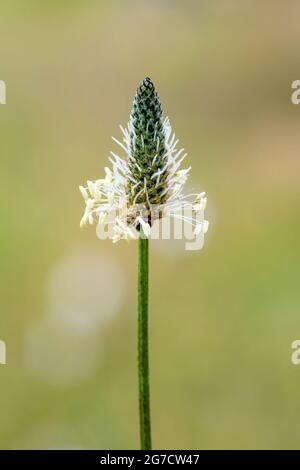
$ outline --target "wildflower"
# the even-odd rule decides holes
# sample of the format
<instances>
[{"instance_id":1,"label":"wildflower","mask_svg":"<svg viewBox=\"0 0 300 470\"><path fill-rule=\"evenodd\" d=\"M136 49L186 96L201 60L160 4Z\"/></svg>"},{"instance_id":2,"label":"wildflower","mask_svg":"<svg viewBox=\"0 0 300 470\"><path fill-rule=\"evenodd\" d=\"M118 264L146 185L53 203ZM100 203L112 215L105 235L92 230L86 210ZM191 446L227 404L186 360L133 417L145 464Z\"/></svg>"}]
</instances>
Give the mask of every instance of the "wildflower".
<instances>
[{"instance_id":1,"label":"wildflower","mask_svg":"<svg viewBox=\"0 0 300 470\"><path fill-rule=\"evenodd\" d=\"M193 226L195 235L206 232L208 228L208 222L204 220L198 221L197 215L204 212L207 201L205 193L195 194L184 194L183 190L191 168L181 169L181 165L187 155L183 149L177 149L178 141L172 131L169 119L163 116L160 100L153 83L147 76L139 86L133 101L133 106L129 122L126 128L120 127L123 136L122 141L112 138L125 153L125 158L121 158L118 154L111 152L110 161L113 169L105 168L105 178L94 181L88 181L86 186L79 188L86 204L85 210L80 225L97 223L105 227L111 225L114 234L112 238L114 243L122 239L137 239L140 231L145 239L150 237L153 222L164 217L170 217L184 221ZM189 210L190 216L182 215L183 210ZM108 215L115 214L112 220Z\"/></svg>"},{"instance_id":2,"label":"wildflower","mask_svg":"<svg viewBox=\"0 0 300 470\"><path fill-rule=\"evenodd\" d=\"M151 450L150 387L149 382L148 333L148 317L149 239L151 235L151 227L156 220L169 217L191 224L196 237L205 233L208 228L208 221L204 220L204 212L207 202L205 193L184 194L183 190L191 168L182 169L181 165L187 155L183 149L177 149L178 141L172 131L169 119L163 116L160 101L155 88L149 77L145 77L138 88L134 100L129 122L126 128L120 127L123 135L122 141L112 138L125 153L125 159L111 151L111 168L105 168L105 178L87 182L86 186L79 188L85 202L85 210L80 225L97 223L99 228L112 227L113 231L112 241L116 242L122 239L138 239L138 259L137 332L140 441L142 450Z\"/></svg>"}]
</instances>

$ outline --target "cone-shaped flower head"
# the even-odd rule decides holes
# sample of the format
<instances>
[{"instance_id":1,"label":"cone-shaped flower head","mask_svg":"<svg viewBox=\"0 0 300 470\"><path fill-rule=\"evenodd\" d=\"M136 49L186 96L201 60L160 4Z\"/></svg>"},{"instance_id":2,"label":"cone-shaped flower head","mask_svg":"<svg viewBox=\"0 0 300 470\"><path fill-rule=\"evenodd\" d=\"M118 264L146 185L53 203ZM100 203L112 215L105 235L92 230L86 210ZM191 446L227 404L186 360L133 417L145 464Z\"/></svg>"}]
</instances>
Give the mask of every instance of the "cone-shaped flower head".
<instances>
[{"instance_id":1,"label":"cone-shaped flower head","mask_svg":"<svg viewBox=\"0 0 300 470\"><path fill-rule=\"evenodd\" d=\"M166 144L166 138L160 101L155 88L149 77L145 77L138 89L134 98L131 116L130 145L130 152L132 157L128 161L128 166L133 178L138 184L134 184L132 180L128 180L129 201L133 201L136 197L136 202L146 204L149 200L151 204L162 204L167 200L168 154ZM147 192L143 191L146 186ZM159 175L159 182L157 185L158 177Z\"/></svg>"},{"instance_id":2,"label":"cone-shaped flower head","mask_svg":"<svg viewBox=\"0 0 300 470\"><path fill-rule=\"evenodd\" d=\"M186 155L183 149L177 150L178 141L172 131L169 120L163 117L160 100L156 91L155 86L147 76L141 83L134 97L132 110L127 128L120 126L123 136L123 143L113 138L126 154L125 160L112 151L110 159L113 169L105 168L106 178L88 182L86 187L79 186L86 203L86 208L80 224L99 222L100 225L112 227L114 243L122 238L137 238L138 233L142 229L144 236L150 236L150 228L155 220L166 216L183 220L191 224L194 228L195 234L205 233L209 223L202 218L200 222L195 215L204 211L207 200L205 193L183 195L182 193L190 168L180 170L180 166ZM182 209L191 209L191 217L182 216ZM110 215L113 211L115 215L111 219Z\"/></svg>"}]
</instances>

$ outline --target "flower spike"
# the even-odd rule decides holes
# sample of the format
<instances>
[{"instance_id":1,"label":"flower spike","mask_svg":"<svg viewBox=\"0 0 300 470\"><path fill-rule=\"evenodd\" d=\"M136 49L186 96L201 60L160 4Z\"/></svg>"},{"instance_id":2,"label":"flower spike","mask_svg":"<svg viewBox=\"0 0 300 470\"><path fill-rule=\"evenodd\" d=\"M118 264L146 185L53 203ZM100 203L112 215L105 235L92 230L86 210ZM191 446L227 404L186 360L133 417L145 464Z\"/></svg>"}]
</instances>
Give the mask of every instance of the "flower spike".
<instances>
[{"instance_id":1,"label":"flower spike","mask_svg":"<svg viewBox=\"0 0 300 470\"><path fill-rule=\"evenodd\" d=\"M126 128L120 127L122 134L122 141L112 138L126 154L124 159L112 151L110 159L113 169L105 168L105 178L94 181L88 181L86 187L80 186L80 191L84 199L86 206L80 225L96 223L105 226L111 223L113 231L113 243L123 239L138 238L138 232L142 229L144 237L149 238L153 221L165 217L172 217L189 223L193 226L195 235L206 232L209 225L207 221L198 222L194 215L205 209L207 199L204 193L183 195L183 190L191 168L180 169L181 165L187 154L181 149L177 149L178 141L172 131L169 119L163 116L160 100L155 87L150 78L146 77L140 84L135 94L129 122ZM192 216L188 218L179 214L186 208L190 208ZM116 214L112 221L108 215L112 213Z\"/></svg>"}]
</instances>

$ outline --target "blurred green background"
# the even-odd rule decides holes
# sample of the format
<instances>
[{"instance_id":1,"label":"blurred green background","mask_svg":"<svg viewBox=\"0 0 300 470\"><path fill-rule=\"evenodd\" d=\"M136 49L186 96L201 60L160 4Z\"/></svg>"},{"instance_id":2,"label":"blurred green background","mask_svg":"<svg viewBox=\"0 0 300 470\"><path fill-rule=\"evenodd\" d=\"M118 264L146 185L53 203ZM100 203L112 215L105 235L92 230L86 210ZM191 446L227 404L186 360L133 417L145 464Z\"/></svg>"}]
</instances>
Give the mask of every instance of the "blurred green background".
<instances>
[{"instance_id":1,"label":"blurred green background","mask_svg":"<svg viewBox=\"0 0 300 470\"><path fill-rule=\"evenodd\" d=\"M79 225L84 205L77 185L102 176L111 149L117 150L110 136L120 137L118 123L126 124L136 86L147 74L153 79L175 131L189 154L187 163L193 165L190 185L209 194L207 216L211 224L203 251L187 252L173 242L153 243L151 254L151 295L150 312L153 443L155 448L209 449L220 448L299 448L300 424L300 367L291 365L291 341L300 338L300 256L299 185L300 107L291 104L291 82L300 78L299 48L300 30L300 2L267 0L186 1L4 0L0 8L0 78L7 83L7 105L0 107L1 175L1 293L0 338L7 343L7 365L0 365L0 449L138 448L135 300L136 274L136 245L97 240L94 227L81 231Z\"/></svg>"}]
</instances>

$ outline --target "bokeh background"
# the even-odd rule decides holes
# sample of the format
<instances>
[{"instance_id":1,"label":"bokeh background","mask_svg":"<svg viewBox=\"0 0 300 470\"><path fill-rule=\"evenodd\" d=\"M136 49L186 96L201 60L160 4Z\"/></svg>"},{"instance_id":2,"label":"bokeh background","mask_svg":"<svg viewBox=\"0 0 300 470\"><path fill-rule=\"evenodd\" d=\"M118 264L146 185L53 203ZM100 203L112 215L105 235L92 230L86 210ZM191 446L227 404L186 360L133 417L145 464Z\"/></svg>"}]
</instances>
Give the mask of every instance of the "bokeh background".
<instances>
[{"instance_id":1,"label":"bokeh background","mask_svg":"<svg viewBox=\"0 0 300 470\"><path fill-rule=\"evenodd\" d=\"M300 2L268 0L184 1L4 0L0 8L0 78L7 83L7 105L0 107L1 175L1 229L0 338L7 343L7 365L0 365L0 449L92 449L138 448L135 299L136 275L136 245L97 240L94 227L81 231L78 224L84 207L77 185L101 176L111 149L117 150L110 136L119 137L118 123L126 124L136 86L148 74L156 84L166 111L194 169L189 185L209 193L207 216L211 223L203 251L187 252L175 243L153 243L151 253L151 295L150 312L153 442L155 449L299 448L300 428L300 368L291 364L291 342L300 338L300 259L299 190L300 107L291 104L291 82L299 78Z\"/></svg>"}]
</instances>

